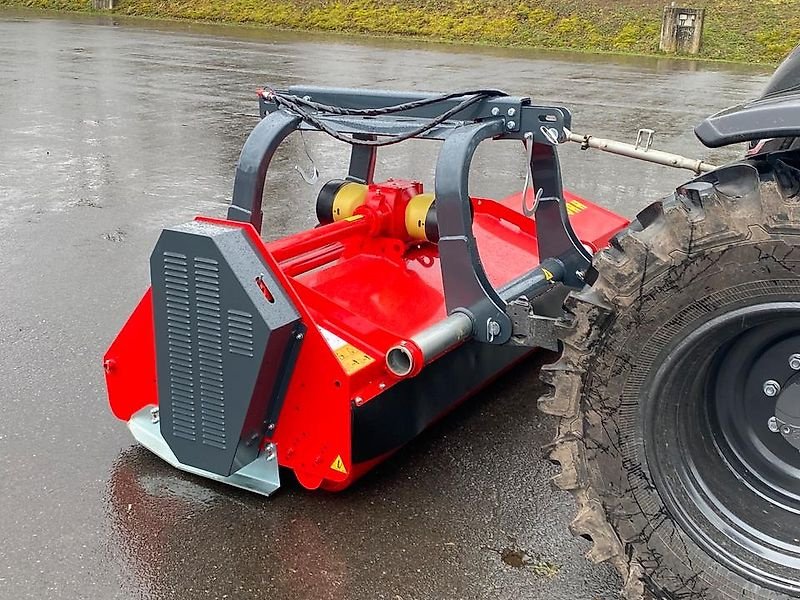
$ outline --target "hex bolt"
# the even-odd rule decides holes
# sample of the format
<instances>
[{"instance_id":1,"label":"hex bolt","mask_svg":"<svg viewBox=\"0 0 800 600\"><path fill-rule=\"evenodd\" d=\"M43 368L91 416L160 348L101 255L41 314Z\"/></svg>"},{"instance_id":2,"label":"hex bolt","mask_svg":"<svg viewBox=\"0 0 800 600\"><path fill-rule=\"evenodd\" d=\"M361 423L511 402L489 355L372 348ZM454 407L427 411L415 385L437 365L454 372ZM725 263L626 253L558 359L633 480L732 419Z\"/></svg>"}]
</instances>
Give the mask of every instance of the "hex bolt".
<instances>
[{"instance_id":1,"label":"hex bolt","mask_svg":"<svg viewBox=\"0 0 800 600\"><path fill-rule=\"evenodd\" d=\"M781 388L780 384L774 380L768 380L763 383L762 389L764 394L769 397L774 397L780 392Z\"/></svg>"},{"instance_id":2,"label":"hex bolt","mask_svg":"<svg viewBox=\"0 0 800 600\"><path fill-rule=\"evenodd\" d=\"M264 456L267 461L271 461L275 458L276 454L276 447L274 443L270 443L265 446L264 451Z\"/></svg>"},{"instance_id":3,"label":"hex bolt","mask_svg":"<svg viewBox=\"0 0 800 600\"><path fill-rule=\"evenodd\" d=\"M490 320L488 324L488 333L493 337L499 335L501 331L501 327L499 323L494 320Z\"/></svg>"},{"instance_id":4,"label":"hex bolt","mask_svg":"<svg viewBox=\"0 0 800 600\"><path fill-rule=\"evenodd\" d=\"M297 340L302 340L304 338L304 334L302 332L297 334L295 336Z\"/></svg>"},{"instance_id":5,"label":"hex bolt","mask_svg":"<svg viewBox=\"0 0 800 600\"><path fill-rule=\"evenodd\" d=\"M783 425L783 427L781 429L782 434L785 435L789 435L792 433L792 429L791 427L787 425Z\"/></svg>"},{"instance_id":6,"label":"hex bolt","mask_svg":"<svg viewBox=\"0 0 800 600\"><path fill-rule=\"evenodd\" d=\"M513 117L514 116L516 112L515 108L512 107L507 110L507 114L509 117Z\"/></svg>"},{"instance_id":7,"label":"hex bolt","mask_svg":"<svg viewBox=\"0 0 800 600\"><path fill-rule=\"evenodd\" d=\"M155 407L150 410L151 418L151 422L154 424L158 424L160 421L160 417L159 408Z\"/></svg>"},{"instance_id":8,"label":"hex bolt","mask_svg":"<svg viewBox=\"0 0 800 600\"><path fill-rule=\"evenodd\" d=\"M770 417L767 424L769 429L772 433L778 433L780 429L777 421L776 417L772 416L774 417Z\"/></svg>"},{"instance_id":9,"label":"hex bolt","mask_svg":"<svg viewBox=\"0 0 800 600\"><path fill-rule=\"evenodd\" d=\"M796 353L789 356L789 365L791 369L796 371L800 370L800 353Z\"/></svg>"},{"instance_id":10,"label":"hex bolt","mask_svg":"<svg viewBox=\"0 0 800 600\"><path fill-rule=\"evenodd\" d=\"M508 121L506 125L507 129L512 130L516 127L516 125L515 121L511 120L509 121Z\"/></svg>"},{"instance_id":11,"label":"hex bolt","mask_svg":"<svg viewBox=\"0 0 800 600\"><path fill-rule=\"evenodd\" d=\"M357 407L359 407L363 405L364 404L364 400L362 397L358 396L354 398L354 402Z\"/></svg>"},{"instance_id":12,"label":"hex bolt","mask_svg":"<svg viewBox=\"0 0 800 600\"><path fill-rule=\"evenodd\" d=\"M500 113L500 109L497 107L493 107L491 110L491 114L494 116L498 116Z\"/></svg>"}]
</instances>

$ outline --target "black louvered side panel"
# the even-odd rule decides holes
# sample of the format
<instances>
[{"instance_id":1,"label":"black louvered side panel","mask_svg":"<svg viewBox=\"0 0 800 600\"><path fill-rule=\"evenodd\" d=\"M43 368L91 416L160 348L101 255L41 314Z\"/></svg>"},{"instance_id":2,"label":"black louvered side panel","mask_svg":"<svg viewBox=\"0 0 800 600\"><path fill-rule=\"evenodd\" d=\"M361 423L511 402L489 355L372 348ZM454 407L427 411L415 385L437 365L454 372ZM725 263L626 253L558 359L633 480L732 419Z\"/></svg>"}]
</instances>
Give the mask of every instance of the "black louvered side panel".
<instances>
[{"instance_id":1,"label":"black louvered side panel","mask_svg":"<svg viewBox=\"0 0 800 600\"><path fill-rule=\"evenodd\" d=\"M292 368L289 360L298 337L292 333L300 324L299 314L241 228L200 222L192 223L163 231L151 259L151 273L161 434L181 463L223 475L229 475L257 457L268 414L278 414L283 392L281 368ZM266 297L260 286L268 286L271 299Z\"/></svg>"}]
</instances>

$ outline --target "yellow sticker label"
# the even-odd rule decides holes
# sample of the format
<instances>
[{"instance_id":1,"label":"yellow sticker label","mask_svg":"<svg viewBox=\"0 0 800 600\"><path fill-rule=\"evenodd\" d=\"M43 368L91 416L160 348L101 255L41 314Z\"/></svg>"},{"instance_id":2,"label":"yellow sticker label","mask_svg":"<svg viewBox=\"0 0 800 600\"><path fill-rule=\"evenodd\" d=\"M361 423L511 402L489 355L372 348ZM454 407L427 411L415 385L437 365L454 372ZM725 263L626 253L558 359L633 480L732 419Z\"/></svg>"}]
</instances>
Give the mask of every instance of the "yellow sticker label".
<instances>
[{"instance_id":1,"label":"yellow sticker label","mask_svg":"<svg viewBox=\"0 0 800 600\"><path fill-rule=\"evenodd\" d=\"M344 474L348 473L346 469L343 461L340 455L337 455L336 459L333 462L330 467L333 470Z\"/></svg>"},{"instance_id":2,"label":"yellow sticker label","mask_svg":"<svg viewBox=\"0 0 800 600\"><path fill-rule=\"evenodd\" d=\"M566 206L568 214L571 216L581 212L587 208L587 206L581 202L577 200L569 200Z\"/></svg>"},{"instance_id":3,"label":"yellow sticker label","mask_svg":"<svg viewBox=\"0 0 800 600\"><path fill-rule=\"evenodd\" d=\"M350 375L362 369L376 360L350 344L347 344L333 351L342 366L346 374Z\"/></svg>"},{"instance_id":4,"label":"yellow sticker label","mask_svg":"<svg viewBox=\"0 0 800 600\"><path fill-rule=\"evenodd\" d=\"M358 214L360 215L355 215L348 217L345 219L343 220L350 222L357 221L363 218L363 215L362 215Z\"/></svg>"},{"instance_id":5,"label":"yellow sticker label","mask_svg":"<svg viewBox=\"0 0 800 600\"><path fill-rule=\"evenodd\" d=\"M553 274L547 269L543 267L541 269L547 281L551 281L553 278Z\"/></svg>"}]
</instances>

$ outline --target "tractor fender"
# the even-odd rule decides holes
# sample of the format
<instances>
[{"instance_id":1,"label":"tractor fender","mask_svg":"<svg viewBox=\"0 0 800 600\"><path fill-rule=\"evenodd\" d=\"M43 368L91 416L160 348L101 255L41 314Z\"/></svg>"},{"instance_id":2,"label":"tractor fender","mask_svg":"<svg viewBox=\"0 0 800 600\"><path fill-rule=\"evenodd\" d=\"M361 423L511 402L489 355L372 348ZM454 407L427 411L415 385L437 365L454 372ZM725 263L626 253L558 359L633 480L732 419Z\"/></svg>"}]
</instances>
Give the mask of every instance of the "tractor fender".
<instances>
[{"instance_id":1,"label":"tractor fender","mask_svg":"<svg viewBox=\"0 0 800 600\"><path fill-rule=\"evenodd\" d=\"M768 83L763 94L756 100L726 109L703 120L695 129L695 134L704 145L714 148L742 142L747 142L772 138L787 138L800 136L800 45L782 62Z\"/></svg>"}]
</instances>

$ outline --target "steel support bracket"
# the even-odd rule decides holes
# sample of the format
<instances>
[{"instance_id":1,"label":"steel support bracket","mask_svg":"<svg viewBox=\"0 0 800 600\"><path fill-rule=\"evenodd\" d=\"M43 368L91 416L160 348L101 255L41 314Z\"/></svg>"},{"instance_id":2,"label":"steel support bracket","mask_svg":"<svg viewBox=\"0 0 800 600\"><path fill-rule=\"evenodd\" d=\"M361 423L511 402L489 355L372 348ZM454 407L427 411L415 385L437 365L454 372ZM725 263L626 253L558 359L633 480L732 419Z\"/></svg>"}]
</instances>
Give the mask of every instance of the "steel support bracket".
<instances>
[{"instance_id":1,"label":"steel support bracket","mask_svg":"<svg viewBox=\"0 0 800 600\"><path fill-rule=\"evenodd\" d=\"M563 303L570 289L563 285L555 284L538 297L532 299L522 296L508 302L506 312L512 323L512 335L509 341L511 345L545 349L553 351L559 351L559 340L564 334L562 330L566 325L563 312Z\"/></svg>"},{"instance_id":2,"label":"steel support bracket","mask_svg":"<svg viewBox=\"0 0 800 600\"><path fill-rule=\"evenodd\" d=\"M558 351L557 323L561 319L536 315L533 306L527 298L521 297L507 304L507 313L512 323L512 335L509 343L520 346L542 348L554 351Z\"/></svg>"}]
</instances>

